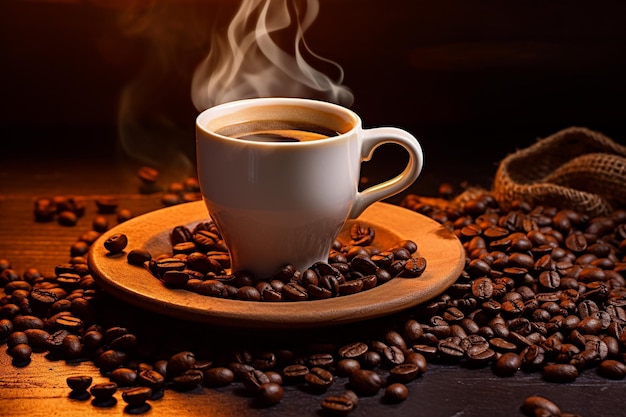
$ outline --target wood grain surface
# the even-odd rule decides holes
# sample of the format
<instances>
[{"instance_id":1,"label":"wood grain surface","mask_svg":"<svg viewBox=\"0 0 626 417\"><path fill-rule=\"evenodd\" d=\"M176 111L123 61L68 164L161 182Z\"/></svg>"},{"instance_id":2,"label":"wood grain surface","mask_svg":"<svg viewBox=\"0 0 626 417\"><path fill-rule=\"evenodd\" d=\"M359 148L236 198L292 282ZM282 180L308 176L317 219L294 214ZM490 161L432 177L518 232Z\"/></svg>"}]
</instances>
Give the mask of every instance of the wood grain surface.
<instances>
[{"instance_id":1,"label":"wood grain surface","mask_svg":"<svg viewBox=\"0 0 626 417\"><path fill-rule=\"evenodd\" d=\"M0 196L0 258L10 259L17 272L33 266L48 274L53 273L55 266L69 261L69 248L83 232L92 229L91 221L97 214L95 200L103 196L118 195L120 207L129 208L136 215L162 209L161 193L146 195L138 192L139 183L131 170L111 171L111 161L64 161L55 168L45 164L5 164L0 170L8 191ZM491 369L471 369L452 365L430 364L427 372L409 384L410 396L403 403L390 405L383 402L380 395L362 398L351 416L396 416L417 415L440 416L484 416L501 417L522 416L519 407L528 395L542 395L557 403L562 410L584 416L623 417L622 395L625 381L613 381L600 377L592 370L583 373L574 383L562 384L545 382L538 373L519 372L512 378L495 377ZM120 389L116 395L117 404L110 408L95 407L89 402L72 399L65 380L68 376L86 374L98 381L107 380L91 362L72 363L61 360L52 360L43 353L34 353L31 363L24 367L17 367L12 364L5 345L0 353L0 416L72 416L125 415ZM167 390L162 399L150 402L151 408L146 415L285 416L318 416L323 395L312 393L297 386L286 386L283 401L274 407L261 407L235 383L228 387L216 389L200 387L190 392ZM195 323L164 317L111 298L108 305L111 313L134 319L144 328L162 335L163 339L158 345L171 342L168 329L194 329L208 335L212 346L224 346L219 340L255 340L248 346L259 347L275 334L280 340L315 340L326 329L301 331L255 332L200 326ZM73 227L60 226L57 222L37 223L32 216L33 201L40 196L75 195L74 190L87 200L86 215ZM393 323L396 319L392 316L328 329L328 337L350 337L389 320ZM343 392L347 386L346 378L337 380L326 394ZM113 177L122 181L112 185ZM106 215L115 224L114 215Z\"/></svg>"}]
</instances>

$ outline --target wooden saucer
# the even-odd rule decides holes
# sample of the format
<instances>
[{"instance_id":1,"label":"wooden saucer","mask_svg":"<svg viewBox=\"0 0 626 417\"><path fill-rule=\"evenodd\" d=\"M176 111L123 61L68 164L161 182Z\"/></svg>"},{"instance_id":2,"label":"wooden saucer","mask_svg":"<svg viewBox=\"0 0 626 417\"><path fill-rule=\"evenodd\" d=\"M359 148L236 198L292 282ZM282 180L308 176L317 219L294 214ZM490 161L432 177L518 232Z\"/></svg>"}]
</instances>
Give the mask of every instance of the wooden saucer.
<instances>
[{"instance_id":1,"label":"wooden saucer","mask_svg":"<svg viewBox=\"0 0 626 417\"><path fill-rule=\"evenodd\" d=\"M180 225L192 226L209 218L204 202L198 201L174 206L147 213L115 226L102 235L92 246L89 255L89 263L96 281L105 290L125 302L157 313L191 321L230 327L279 329L284 328L309 328L342 324L375 318L404 310L431 299L445 291L458 277L464 268L465 258L464 248L453 233L428 217L392 204L379 202L372 205L356 220L349 221L337 239L348 243L350 226L357 221L365 227L375 227L376 235L373 244L384 251L403 240L413 240L418 246L418 254L426 258L428 267L419 278L396 278L375 288L355 294L323 300L288 302L258 302L216 298L185 291L167 288L148 271L141 267L130 265L126 259L127 251L138 248L145 248L154 256L172 252L169 236L173 228ZM129 242L125 253L111 256L102 244L115 233L125 233Z\"/></svg>"}]
</instances>

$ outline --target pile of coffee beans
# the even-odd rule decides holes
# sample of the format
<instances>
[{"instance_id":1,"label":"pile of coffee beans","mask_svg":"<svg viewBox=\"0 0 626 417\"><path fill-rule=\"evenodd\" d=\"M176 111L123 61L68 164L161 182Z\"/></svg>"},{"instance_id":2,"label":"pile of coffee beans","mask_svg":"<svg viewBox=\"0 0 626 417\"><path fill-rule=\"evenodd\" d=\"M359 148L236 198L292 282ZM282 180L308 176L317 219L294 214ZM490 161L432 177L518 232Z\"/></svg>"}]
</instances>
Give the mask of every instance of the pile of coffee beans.
<instances>
[{"instance_id":1,"label":"pile of coffee beans","mask_svg":"<svg viewBox=\"0 0 626 417\"><path fill-rule=\"evenodd\" d=\"M174 227L170 235L172 252L154 257L144 249L132 249L127 256L127 261L131 264L145 267L168 288L184 289L201 295L249 301L301 301L325 299L353 294L368 290L385 283L396 277L417 278L425 271L427 262L425 258L417 255L417 244L409 240L399 242L394 246L383 251L373 245L376 231L371 227L365 227L355 222L350 229L351 240L345 244L336 239L326 262L317 262L304 271L297 270L293 265L287 264L269 278L261 279L246 271L227 272L230 262L229 251L212 220L198 223L191 229L184 225ZM126 236L117 234L111 237L115 242L126 241ZM114 245L108 241L104 244L110 252Z\"/></svg>"},{"instance_id":2,"label":"pile of coffee beans","mask_svg":"<svg viewBox=\"0 0 626 417\"><path fill-rule=\"evenodd\" d=\"M112 403L121 389L123 399L134 412L150 409L149 403L169 391L213 389L236 385L264 406L275 406L294 386L321 396L320 410L330 415L346 415L356 408L363 397L379 396L390 404L406 400L412 382L425 375L430 364L491 369L496 376L513 377L519 372L537 373L548 382L569 383L588 371L616 381L626 377L626 210L620 208L609 215L592 218L572 210L516 203L508 212L501 209L491 194L482 192L461 204L433 204L432 200L410 194L401 204L406 208L431 217L458 235L468 255L464 271L447 291L428 302L398 314L342 328L325 328L302 339L281 333L232 332L227 329L199 330L199 325L144 312L122 303L99 289L92 278L87 264L79 259L57 266L54 276L42 276L35 267L18 274L7 260L0 260L0 284L5 294L0 300L0 336L16 366L27 366L34 352L47 352L47 357L75 361L92 361L111 384L91 386L90 375L68 381L68 396L92 398L94 407ZM528 397L518 410L525 415L573 416L542 397Z\"/></svg>"}]
</instances>

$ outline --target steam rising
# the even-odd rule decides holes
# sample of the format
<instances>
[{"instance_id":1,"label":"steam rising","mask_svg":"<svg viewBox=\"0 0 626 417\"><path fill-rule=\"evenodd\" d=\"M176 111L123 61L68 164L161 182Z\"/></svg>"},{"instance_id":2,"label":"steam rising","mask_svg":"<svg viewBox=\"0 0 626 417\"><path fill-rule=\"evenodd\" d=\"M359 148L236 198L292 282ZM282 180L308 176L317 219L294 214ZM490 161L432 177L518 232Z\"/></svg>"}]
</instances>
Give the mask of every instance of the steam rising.
<instances>
[{"instance_id":1,"label":"steam rising","mask_svg":"<svg viewBox=\"0 0 626 417\"><path fill-rule=\"evenodd\" d=\"M283 96L319 98L348 106L353 103L353 95L346 87L341 85L343 78L343 71L339 65L312 52L304 40L304 35L313 23L319 12L319 0L243 0L242 4L231 22L225 35L214 33L209 54L195 70L192 81L192 101L197 110L201 111L217 104L240 99L256 97ZM305 56L335 68L338 73L338 80L334 81L308 63ZM278 42L281 35L290 30L295 31L291 53L282 48Z\"/></svg>"},{"instance_id":2,"label":"steam rising","mask_svg":"<svg viewBox=\"0 0 626 417\"><path fill-rule=\"evenodd\" d=\"M253 97L282 96L317 98L349 106L353 100L352 93L342 85L343 71L339 65L312 52L304 40L304 35L319 14L319 0L241 0L241 4L233 8L232 18L218 24L206 21L207 13L220 17L215 3L210 7L197 1L183 2L164 0L130 0L119 3L100 0L93 0L105 6L116 3L120 11L119 22L124 35L142 43L142 66L133 80L127 84L121 93L118 114L119 142L121 154L162 170L167 168L175 175L194 172L193 164L195 145L193 133L193 120L199 111L223 102ZM335 75L335 81L313 66L309 61ZM191 83L191 98L188 92Z\"/></svg>"}]
</instances>

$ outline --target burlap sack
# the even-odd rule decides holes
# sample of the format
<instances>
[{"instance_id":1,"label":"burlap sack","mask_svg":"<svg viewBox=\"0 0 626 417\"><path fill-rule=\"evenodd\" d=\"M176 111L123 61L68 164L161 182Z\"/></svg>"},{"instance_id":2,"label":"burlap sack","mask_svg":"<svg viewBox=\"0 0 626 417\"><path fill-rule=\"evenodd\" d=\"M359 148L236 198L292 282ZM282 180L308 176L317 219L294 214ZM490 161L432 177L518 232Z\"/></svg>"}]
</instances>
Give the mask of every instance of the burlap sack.
<instances>
[{"instance_id":1,"label":"burlap sack","mask_svg":"<svg viewBox=\"0 0 626 417\"><path fill-rule=\"evenodd\" d=\"M626 148L601 133L579 127L570 127L543 139L525 149L514 152L501 161L494 179L494 197L504 209L509 209L513 201L518 200L526 201L532 205L541 205L572 209L592 216L605 215L617 208L626 206Z\"/></svg>"}]
</instances>

